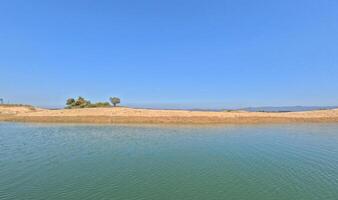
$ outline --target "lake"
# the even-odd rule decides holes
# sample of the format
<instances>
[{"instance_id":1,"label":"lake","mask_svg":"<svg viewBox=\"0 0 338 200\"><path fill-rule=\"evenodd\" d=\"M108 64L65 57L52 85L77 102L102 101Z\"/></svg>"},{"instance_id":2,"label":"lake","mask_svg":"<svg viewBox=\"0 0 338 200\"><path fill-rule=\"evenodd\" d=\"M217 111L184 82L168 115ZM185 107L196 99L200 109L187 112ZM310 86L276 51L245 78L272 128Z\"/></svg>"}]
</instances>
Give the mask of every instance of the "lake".
<instances>
[{"instance_id":1,"label":"lake","mask_svg":"<svg viewBox=\"0 0 338 200\"><path fill-rule=\"evenodd\" d=\"M1 122L0 127L0 199L26 199L69 199L160 200L211 200L216 199L247 200L310 200L315 199L338 200L338 124L292 124L270 125L187 126L101 125L66 125L7 123Z\"/></svg>"}]
</instances>

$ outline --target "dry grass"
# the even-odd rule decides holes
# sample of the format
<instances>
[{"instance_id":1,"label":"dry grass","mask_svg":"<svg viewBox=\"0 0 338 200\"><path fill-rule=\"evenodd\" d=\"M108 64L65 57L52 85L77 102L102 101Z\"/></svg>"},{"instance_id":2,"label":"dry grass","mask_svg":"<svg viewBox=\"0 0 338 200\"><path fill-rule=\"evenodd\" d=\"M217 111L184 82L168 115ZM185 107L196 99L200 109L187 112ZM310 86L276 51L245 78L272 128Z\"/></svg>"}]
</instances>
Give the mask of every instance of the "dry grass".
<instances>
[{"instance_id":1,"label":"dry grass","mask_svg":"<svg viewBox=\"0 0 338 200\"><path fill-rule=\"evenodd\" d=\"M173 110L163 110L141 109L137 109L121 107L111 108L95 108L73 109L62 109L56 110L42 109L36 108L31 110L31 107L22 106L14 107L16 106L2 107L0 105L0 120L5 121L41 122L80 123L137 123L160 124L239 124L262 123L279 123L302 122L338 122L338 109L330 110L324 110L301 112L289 112L285 113L267 112L251 112L241 111L221 112L199 111Z\"/></svg>"}]
</instances>

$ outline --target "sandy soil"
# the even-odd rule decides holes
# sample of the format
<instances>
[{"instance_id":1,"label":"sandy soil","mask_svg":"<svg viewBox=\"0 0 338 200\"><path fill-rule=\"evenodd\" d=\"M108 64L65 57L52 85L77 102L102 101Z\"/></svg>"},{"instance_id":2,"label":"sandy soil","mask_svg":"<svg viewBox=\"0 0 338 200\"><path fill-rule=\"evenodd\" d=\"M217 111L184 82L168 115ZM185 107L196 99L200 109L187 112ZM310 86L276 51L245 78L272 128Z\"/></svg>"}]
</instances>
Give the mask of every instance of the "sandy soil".
<instances>
[{"instance_id":1,"label":"sandy soil","mask_svg":"<svg viewBox=\"0 0 338 200\"><path fill-rule=\"evenodd\" d=\"M225 112L195 111L173 110L163 110L137 109L121 107L111 108L96 108L74 109L69 109L51 110L21 106L15 107L4 107L0 106L0 121L43 122L81 123L149 123L172 124L236 124L259 123L278 123L301 122L338 122L338 109L301 112L273 113L269 112L251 112L239 111Z\"/></svg>"}]
</instances>

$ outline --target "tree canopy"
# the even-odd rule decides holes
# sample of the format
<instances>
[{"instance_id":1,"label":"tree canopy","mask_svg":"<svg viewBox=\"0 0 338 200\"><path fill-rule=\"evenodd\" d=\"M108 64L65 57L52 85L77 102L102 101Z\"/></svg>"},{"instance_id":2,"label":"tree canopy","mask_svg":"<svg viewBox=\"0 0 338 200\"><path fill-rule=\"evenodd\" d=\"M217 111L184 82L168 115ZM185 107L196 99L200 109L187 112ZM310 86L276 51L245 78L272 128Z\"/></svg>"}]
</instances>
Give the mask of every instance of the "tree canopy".
<instances>
[{"instance_id":1,"label":"tree canopy","mask_svg":"<svg viewBox=\"0 0 338 200\"><path fill-rule=\"evenodd\" d=\"M116 106L116 105L120 103L120 99L116 97L110 97L110 101L114 106L115 108Z\"/></svg>"},{"instance_id":2,"label":"tree canopy","mask_svg":"<svg viewBox=\"0 0 338 200\"><path fill-rule=\"evenodd\" d=\"M65 107L69 109L80 108L86 108L103 107L110 107L112 106L108 103L110 102L102 102L92 103L88 100L82 97L78 97L76 101L74 98L71 98L67 99L66 104L67 106Z\"/></svg>"}]
</instances>

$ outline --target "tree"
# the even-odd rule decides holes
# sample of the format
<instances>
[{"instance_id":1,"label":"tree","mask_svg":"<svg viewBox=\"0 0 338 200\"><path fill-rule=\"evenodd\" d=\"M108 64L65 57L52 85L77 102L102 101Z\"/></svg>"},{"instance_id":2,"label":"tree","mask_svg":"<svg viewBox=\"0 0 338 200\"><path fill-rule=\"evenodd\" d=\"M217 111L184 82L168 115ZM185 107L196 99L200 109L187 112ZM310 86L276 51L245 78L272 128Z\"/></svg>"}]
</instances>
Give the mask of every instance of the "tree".
<instances>
[{"instance_id":1,"label":"tree","mask_svg":"<svg viewBox=\"0 0 338 200\"><path fill-rule=\"evenodd\" d=\"M66 105L68 105L64 108L71 109L86 108L103 107L111 107L111 104L108 102L102 102L90 103L92 102L80 96L76 99L72 98L68 98L66 102ZM120 103L120 99L119 99L115 97L115 99L113 98L111 98L112 104L114 104L116 107L116 104Z\"/></svg>"},{"instance_id":2,"label":"tree","mask_svg":"<svg viewBox=\"0 0 338 200\"><path fill-rule=\"evenodd\" d=\"M68 100L67 98L66 105L71 105L75 103L75 99L73 98L69 98Z\"/></svg>"},{"instance_id":3,"label":"tree","mask_svg":"<svg viewBox=\"0 0 338 200\"><path fill-rule=\"evenodd\" d=\"M3 98L0 98L0 104L3 104Z\"/></svg>"},{"instance_id":4,"label":"tree","mask_svg":"<svg viewBox=\"0 0 338 200\"><path fill-rule=\"evenodd\" d=\"M120 99L116 97L110 97L110 101L114 106L115 108L117 103L118 105L120 103Z\"/></svg>"},{"instance_id":5,"label":"tree","mask_svg":"<svg viewBox=\"0 0 338 200\"><path fill-rule=\"evenodd\" d=\"M75 101L75 105L78 106L80 106L88 103L87 102L83 97L77 97L79 98Z\"/></svg>"}]
</instances>

